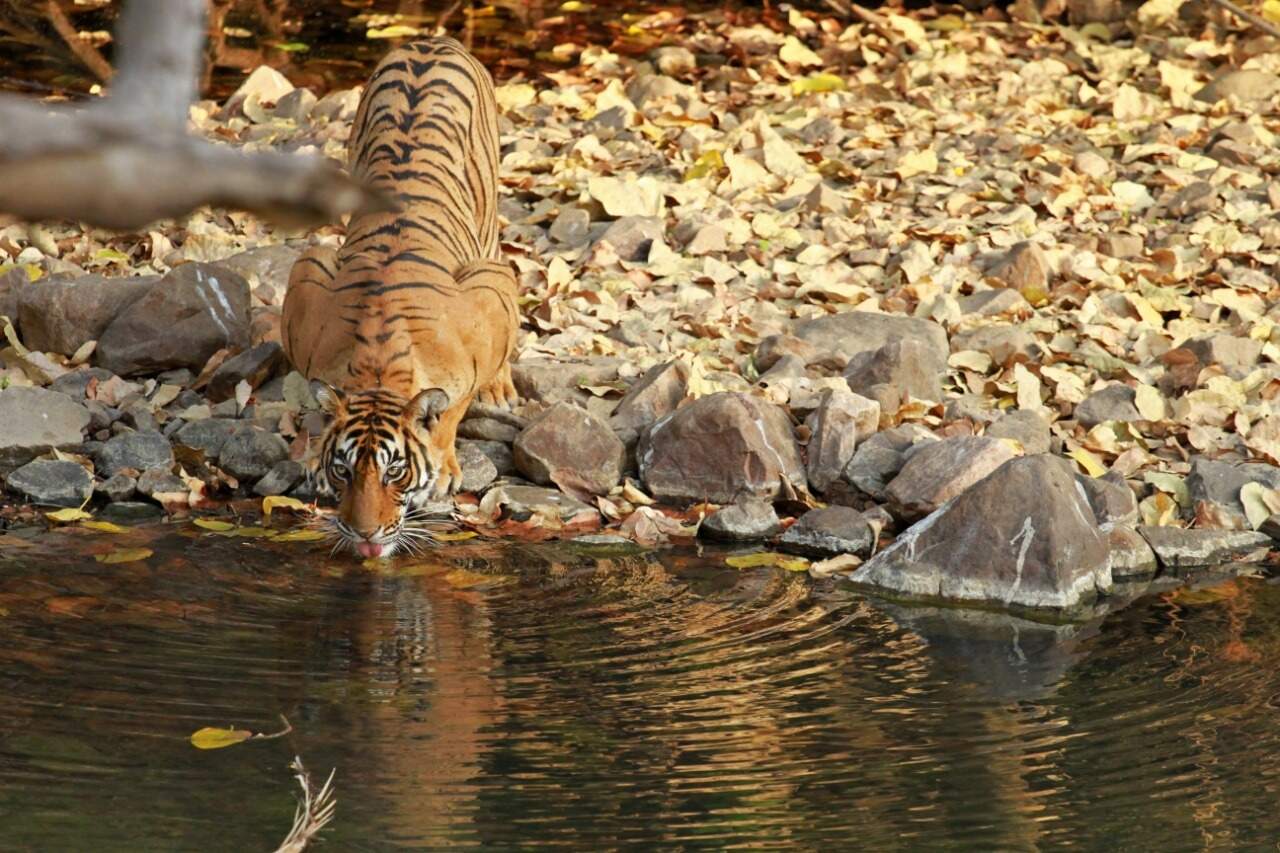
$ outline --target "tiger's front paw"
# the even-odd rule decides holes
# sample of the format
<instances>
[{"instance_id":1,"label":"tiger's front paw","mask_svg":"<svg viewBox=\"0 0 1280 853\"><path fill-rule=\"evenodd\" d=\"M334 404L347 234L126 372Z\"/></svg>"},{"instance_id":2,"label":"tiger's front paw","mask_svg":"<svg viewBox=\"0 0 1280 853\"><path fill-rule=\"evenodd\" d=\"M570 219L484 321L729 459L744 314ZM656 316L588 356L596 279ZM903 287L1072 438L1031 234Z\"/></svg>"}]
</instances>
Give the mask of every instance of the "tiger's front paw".
<instances>
[{"instance_id":1,"label":"tiger's front paw","mask_svg":"<svg viewBox=\"0 0 1280 853\"><path fill-rule=\"evenodd\" d=\"M446 500L459 491L462 483L462 471L457 459L455 449L451 447L448 451L442 454L439 472L431 496L433 500Z\"/></svg>"},{"instance_id":2,"label":"tiger's front paw","mask_svg":"<svg viewBox=\"0 0 1280 853\"><path fill-rule=\"evenodd\" d=\"M510 363L505 363L495 376L490 384L480 391L478 398L482 403L507 409L513 408L519 401L519 397L512 380Z\"/></svg>"}]
</instances>

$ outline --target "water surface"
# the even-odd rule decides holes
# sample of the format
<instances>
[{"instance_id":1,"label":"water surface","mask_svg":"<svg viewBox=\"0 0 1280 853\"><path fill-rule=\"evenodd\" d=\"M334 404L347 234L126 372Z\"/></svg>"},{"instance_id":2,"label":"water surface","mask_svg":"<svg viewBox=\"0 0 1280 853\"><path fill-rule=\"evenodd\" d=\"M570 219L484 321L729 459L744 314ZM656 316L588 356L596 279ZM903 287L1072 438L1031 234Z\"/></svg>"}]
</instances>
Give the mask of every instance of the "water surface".
<instances>
[{"instance_id":1,"label":"water surface","mask_svg":"<svg viewBox=\"0 0 1280 853\"><path fill-rule=\"evenodd\" d=\"M295 801L287 764L296 752L319 776L337 768L338 814L325 849L848 849L853 842L874 849L1218 849L1271 846L1277 836L1280 706L1275 666L1280 590L1258 578L1154 596L1094 623L1054 627L969 611L903 607L771 569L734 570L715 555L676 551L607 553L568 545L455 544L427 559L378 572L328 557L324 547L236 540L173 524L114 537L79 530L23 544L12 534L0 538L0 848L18 851L271 850L287 831ZM288 738L197 752L186 739L202 725L277 730L281 713L295 726ZM140 543L157 551L145 562L103 565L85 554Z\"/></svg>"}]
</instances>

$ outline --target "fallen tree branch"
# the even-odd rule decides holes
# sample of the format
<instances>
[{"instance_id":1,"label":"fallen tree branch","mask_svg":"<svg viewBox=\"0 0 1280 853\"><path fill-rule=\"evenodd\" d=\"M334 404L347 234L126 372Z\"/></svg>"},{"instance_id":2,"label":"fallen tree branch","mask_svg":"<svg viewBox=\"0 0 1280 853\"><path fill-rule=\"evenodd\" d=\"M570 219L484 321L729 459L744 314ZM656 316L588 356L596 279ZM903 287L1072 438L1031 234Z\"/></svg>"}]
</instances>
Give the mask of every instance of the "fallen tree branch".
<instances>
[{"instance_id":1,"label":"fallen tree branch","mask_svg":"<svg viewBox=\"0 0 1280 853\"><path fill-rule=\"evenodd\" d=\"M117 32L119 62L110 97L84 106L54 107L23 97L0 97L0 210L31 220L73 219L108 228L134 231L158 219L179 216L205 204L244 209L297 226L333 220L360 207L387 208L390 202L360 186L326 158L270 152L250 153L187 134L188 110L198 93L206 11L204 0L131 0L124 11Z\"/></svg>"},{"instance_id":2,"label":"fallen tree branch","mask_svg":"<svg viewBox=\"0 0 1280 853\"><path fill-rule=\"evenodd\" d=\"M1264 18L1239 6L1230 0L1209 0L1209 2L1233 14L1272 36L1280 38L1280 28Z\"/></svg>"},{"instance_id":3,"label":"fallen tree branch","mask_svg":"<svg viewBox=\"0 0 1280 853\"><path fill-rule=\"evenodd\" d=\"M328 823L333 819L336 808L332 783L336 769L332 771L318 793L313 794L313 785L300 757L296 756L291 765L303 793L303 797L296 810L293 824L289 834L274 853L302 853Z\"/></svg>"},{"instance_id":4,"label":"fallen tree branch","mask_svg":"<svg viewBox=\"0 0 1280 853\"><path fill-rule=\"evenodd\" d=\"M101 82L107 83L113 75L113 69L96 48L80 37L79 31L68 19L55 0L45 0L45 15L51 25L79 61Z\"/></svg>"}]
</instances>

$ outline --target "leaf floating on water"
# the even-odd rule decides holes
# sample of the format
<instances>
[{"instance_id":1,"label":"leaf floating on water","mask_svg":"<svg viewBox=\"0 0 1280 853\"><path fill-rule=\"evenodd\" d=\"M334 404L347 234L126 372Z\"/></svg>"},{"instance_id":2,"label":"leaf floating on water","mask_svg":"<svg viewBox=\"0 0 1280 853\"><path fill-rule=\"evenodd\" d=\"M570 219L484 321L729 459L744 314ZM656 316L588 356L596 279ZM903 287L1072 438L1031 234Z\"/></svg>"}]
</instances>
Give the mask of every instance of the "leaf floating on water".
<instances>
[{"instance_id":1,"label":"leaf floating on water","mask_svg":"<svg viewBox=\"0 0 1280 853\"><path fill-rule=\"evenodd\" d=\"M194 520L194 525L203 529L216 532L228 532L236 529L236 525L229 522L212 519L199 518Z\"/></svg>"},{"instance_id":2,"label":"leaf floating on water","mask_svg":"<svg viewBox=\"0 0 1280 853\"><path fill-rule=\"evenodd\" d=\"M67 523L88 520L92 518L91 514L79 508L65 508L60 510L45 513L46 517L58 523Z\"/></svg>"},{"instance_id":3,"label":"leaf floating on water","mask_svg":"<svg viewBox=\"0 0 1280 853\"><path fill-rule=\"evenodd\" d=\"M126 528L120 526L110 522L91 520L81 522L81 527L105 533L118 534L126 532Z\"/></svg>"},{"instance_id":4,"label":"leaf floating on water","mask_svg":"<svg viewBox=\"0 0 1280 853\"><path fill-rule=\"evenodd\" d=\"M476 538L479 534L474 531L458 531L435 534L434 538L438 541L445 542L465 541L469 539Z\"/></svg>"},{"instance_id":5,"label":"leaf floating on water","mask_svg":"<svg viewBox=\"0 0 1280 853\"><path fill-rule=\"evenodd\" d=\"M115 564L133 562L144 560L152 556L153 552L150 548L132 548L118 549L109 553L96 555L95 559L99 562L106 564Z\"/></svg>"},{"instance_id":6,"label":"leaf floating on water","mask_svg":"<svg viewBox=\"0 0 1280 853\"><path fill-rule=\"evenodd\" d=\"M751 554L730 556L725 561L727 565L738 569L774 566L780 555L772 552L760 552Z\"/></svg>"},{"instance_id":7,"label":"leaf floating on water","mask_svg":"<svg viewBox=\"0 0 1280 853\"><path fill-rule=\"evenodd\" d=\"M226 729L206 727L198 730L190 736L190 742L194 747L205 750L229 747L246 741L252 737L252 732L245 730L239 730L231 728Z\"/></svg>"},{"instance_id":8,"label":"leaf floating on water","mask_svg":"<svg viewBox=\"0 0 1280 853\"><path fill-rule=\"evenodd\" d=\"M389 39L413 37L417 36L421 34L420 30L414 27L401 24L397 24L386 27L370 29L366 31L366 38L371 39Z\"/></svg>"},{"instance_id":9,"label":"leaf floating on water","mask_svg":"<svg viewBox=\"0 0 1280 853\"><path fill-rule=\"evenodd\" d=\"M278 534L272 537L272 541L279 542L301 542L320 541L328 538L328 534L320 530L302 529L298 529Z\"/></svg>"},{"instance_id":10,"label":"leaf floating on water","mask_svg":"<svg viewBox=\"0 0 1280 853\"><path fill-rule=\"evenodd\" d=\"M296 498L284 496L271 496L263 499L262 508L264 520L269 520L274 509L279 508L283 508L290 509L301 512L305 512L309 509L306 504Z\"/></svg>"},{"instance_id":11,"label":"leaf floating on water","mask_svg":"<svg viewBox=\"0 0 1280 853\"><path fill-rule=\"evenodd\" d=\"M482 574L463 569L456 569L446 573L442 576L445 582L456 589L467 589L483 585L495 585L504 581L506 579L496 576Z\"/></svg>"}]
</instances>

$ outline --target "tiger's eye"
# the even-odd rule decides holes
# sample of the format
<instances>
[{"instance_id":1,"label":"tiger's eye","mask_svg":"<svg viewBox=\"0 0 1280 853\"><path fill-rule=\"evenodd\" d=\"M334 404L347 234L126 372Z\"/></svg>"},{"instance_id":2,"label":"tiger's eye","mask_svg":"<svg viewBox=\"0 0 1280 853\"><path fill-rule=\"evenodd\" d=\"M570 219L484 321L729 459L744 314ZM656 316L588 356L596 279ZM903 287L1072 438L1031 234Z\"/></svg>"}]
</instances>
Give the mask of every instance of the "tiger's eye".
<instances>
[{"instance_id":1,"label":"tiger's eye","mask_svg":"<svg viewBox=\"0 0 1280 853\"><path fill-rule=\"evenodd\" d=\"M332 473L338 480L343 481L347 480L350 472L348 466L340 462L332 464Z\"/></svg>"}]
</instances>

